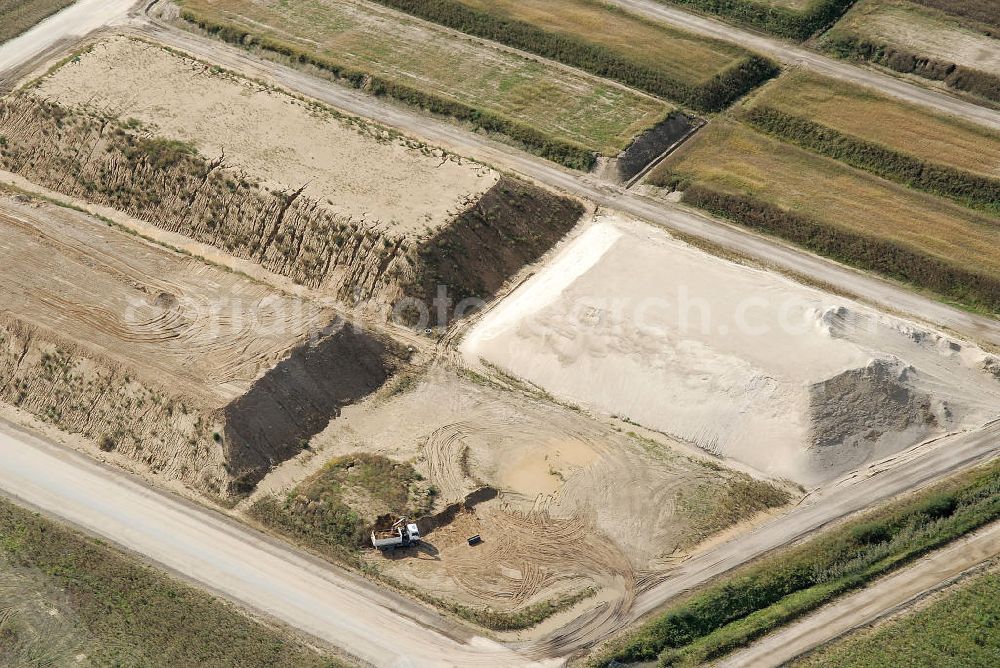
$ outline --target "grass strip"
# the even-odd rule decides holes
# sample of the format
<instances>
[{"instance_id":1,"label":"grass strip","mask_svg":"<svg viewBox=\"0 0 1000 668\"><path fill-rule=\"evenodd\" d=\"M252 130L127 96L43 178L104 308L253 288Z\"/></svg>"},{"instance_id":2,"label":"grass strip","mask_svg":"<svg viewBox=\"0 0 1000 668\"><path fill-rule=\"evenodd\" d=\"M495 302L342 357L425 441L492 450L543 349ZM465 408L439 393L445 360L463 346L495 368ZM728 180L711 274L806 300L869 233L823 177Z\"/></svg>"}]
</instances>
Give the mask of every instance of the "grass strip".
<instances>
[{"instance_id":1,"label":"grass strip","mask_svg":"<svg viewBox=\"0 0 1000 668\"><path fill-rule=\"evenodd\" d=\"M932 194L948 197L968 206L1000 214L1000 181L943 165L932 163L847 134L804 118L785 113L769 106L757 106L746 112L742 118L752 127L807 149L877 175Z\"/></svg>"},{"instance_id":2,"label":"grass strip","mask_svg":"<svg viewBox=\"0 0 1000 668\"><path fill-rule=\"evenodd\" d=\"M83 626L86 642L87 666L211 666L218 667L263 666L297 668L334 668L346 666L343 662L322 656L276 630L255 621L237 609L200 590L176 580L103 543L0 499L0 555L13 568L39 574L64 600ZM0 641L0 659L6 646L15 647L19 644L17 619L4 618Z\"/></svg>"},{"instance_id":3,"label":"grass strip","mask_svg":"<svg viewBox=\"0 0 1000 668\"><path fill-rule=\"evenodd\" d=\"M470 7L457 0L374 0L381 4L447 27L533 53L686 105L700 112L712 112L721 110L779 72L778 66L767 58L751 54L726 70L697 85L691 85L672 76L668 67L654 68L621 55L610 48L570 35L556 34L523 21Z\"/></svg>"},{"instance_id":4,"label":"grass strip","mask_svg":"<svg viewBox=\"0 0 1000 668\"><path fill-rule=\"evenodd\" d=\"M389 80L374 73L349 67L330 58L304 50L296 45L253 32L245 28L207 17L185 7L180 14L183 19L209 34L226 42L246 48L256 48L288 58L301 65L309 65L328 73L341 83L381 96L392 98L420 108L431 113L469 123L477 129L506 136L533 154L574 169L589 171L597 160L595 152L581 145L551 136L528 125L487 110L468 105Z\"/></svg>"},{"instance_id":5,"label":"grass strip","mask_svg":"<svg viewBox=\"0 0 1000 668\"><path fill-rule=\"evenodd\" d=\"M1000 461L987 464L855 518L800 545L773 553L716 581L677 605L672 606L633 634L611 645L592 660L592 665L605 665L612 661L659 661L660 665L692 665L719 658L844 593L864 585L977 528L1000 519Z\"/></svg>"},{"instance_id":6,"label":"grass strip","mask_svg":"<svg viewBox=\"0 0 1000 668\"><path fill-rule=\"evenodd\" d=\"M816 32L832 24L854 4L855 0L814 0L805 9L799 10L775 5L767 0L661 0L672 4L691 7L707 13L718 15L726 19L776 35L798 40L805 40Z\"/></svg>"},{"instance_id":7,"label":"grass strip","mask_svg":"<svg viewBox=\"0 0 1000 668\"><path fill-rule=\"evenodd\" d=\"M1000 76L960 65L916 54L896 46L869 41L852 34L835 34L831 33L824 40L824 49L837 57L874 63L904 74L913 74L930 80L941 81L953 89L972 94L994 102L1000 102Z\"/></svg>"},{"instance_id":8,"label":"grass strip","mask_svg":"<svg viewBox=\"0 0 1000 668\"><path fill-rule=\"evenodd\" d=\"M971 307L994 313L1000 312L1000 280L992 276L965 269L933 255L921 252L899 243L842 229L781 208L748 195L728 194L703 185L693 184L685 187L681 201L744 226L786 239L817 253L853 266L934 291L940 295ZM663 175L654 185L671 186L668 175Z\"/></svg>"},{"instance_id":9,"label":"grass strip","mask_svg":"<svg viewBox=\"0 0 1000 668\"><path fill-rule=\"evenodd\" d=\"M925 608L878 626L875 630L856 633L797 660L793 665L799 667L870 668L874 666L919 666L929 668L948 665L961 666L993 666L1000 653L1000 573L995 571L972 577L946 593Z\"/></svg>"}]
</instances>

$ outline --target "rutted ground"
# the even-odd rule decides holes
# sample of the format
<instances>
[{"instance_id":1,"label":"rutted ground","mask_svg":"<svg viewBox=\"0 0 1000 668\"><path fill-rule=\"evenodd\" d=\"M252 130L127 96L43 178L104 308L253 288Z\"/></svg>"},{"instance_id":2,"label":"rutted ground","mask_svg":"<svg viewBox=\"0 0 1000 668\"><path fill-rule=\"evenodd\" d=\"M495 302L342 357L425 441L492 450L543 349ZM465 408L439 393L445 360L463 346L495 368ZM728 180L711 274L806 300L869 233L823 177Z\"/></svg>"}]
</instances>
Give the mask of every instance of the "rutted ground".
<instances>
[{"instance_id":1,"label":"rutted ground","mask_svg":"<svg viewBox=\"0 0 1000 668\"><path fill-rule=\"evenodd\" d=\"M351 327L326 332L336 314L299 299L284 296L253 282L145 242L84 215L49 204L30 203L3 196L0 220L3 237L0 303L3 313L0 354L1 399L65 430L87 436L119 464L221 496L248 490L274 464L300 451L302 440L323 429L344 405L374 391L392 372L395 355L390 345Z\"/></svg>"},{"instance_id":2,"label":"rutted ground","mask_svg":"<svg viewBox=\"0 0 1000 668\"><path fill-rule=\"evenodd\" d=\"M371 402L349 409L348 419L334 423L310 442L311 450L276 470L257 490L257 504L285 504L294 517L285 520L300 524L340 503L348 502L369 526L379 513L424 504L426 490L433 489L433 508L417 515L428 546L387 558L370 550L362 555L365 566L469 618L499 630L529 626L585 595L584 607L610 603L613 610L627 609L639 582L658 573L678 555L710 535L788 498L787 493L738 473L690 459L672 445L656 443L616 431L500 375L493 380L436 367L425 376L385 390ZM383 485L366 484L371 466L389 467L391 462L403 462L413 472ZM483 544L470 548L465 540L476 533L483 537ZM318 495L314 488L325 476L327 493ZM354 551L366 539L364 531L358 544L344 542L342 546ZM396 508L384 503L394 495Z\"/></svg>"},{"instance_id":3,"label":"rutted ground","mask_svg":"<svg viewBox=\"0 0 1000 668\"><path fill-rule=\"evenodd\" d=\"M483 358L569 401L628 418L673 435L710 452L742 461L764 472L810 484L822 483L867 462L944 433L977 427L1000 415L1000 360L966 343L771 274L721 260L686 246L647 226L605 217L569 245L555 260L474 327L462 345L471 361Z\"/></svg>"},{"instance_id":4,"label":"rutted ground","mask_svg":"<svg viewBox=\"0 0 1000 668\"><path fill-rule=\"evenodd\" d=\"M582 207L542 189L405 138L387 130L135 39L116 37L102 41L31 88L5 100L0 109L2 167L60 192L114 207L173 232L179 232L348 301L373 300L379 305L393 304L403 296L434 297L434 282L446 276L454 294L486 296L525 262L536 258L576 222ZM157 86L147 85L150 72L157 72Z\"/></svg>"}]
</instances>

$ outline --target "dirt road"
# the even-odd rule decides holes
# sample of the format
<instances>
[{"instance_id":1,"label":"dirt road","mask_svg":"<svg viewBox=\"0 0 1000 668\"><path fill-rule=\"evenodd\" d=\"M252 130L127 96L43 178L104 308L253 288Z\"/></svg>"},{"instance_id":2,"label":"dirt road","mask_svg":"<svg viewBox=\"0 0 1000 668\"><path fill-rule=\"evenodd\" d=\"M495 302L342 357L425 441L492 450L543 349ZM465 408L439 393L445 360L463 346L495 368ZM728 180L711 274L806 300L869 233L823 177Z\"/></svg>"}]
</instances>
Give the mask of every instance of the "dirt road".
<instances>
[{"instance_id":1,"label":"dirt road","mask_svg":"<svg viewBox=\"0 0 1000 668\"><path fill-rule=\"evenodd\" d=\"M135 28L142 34L249 76L273 80L295 92L318 99L348 112L376 120L434 144L493 165L518 172L547 185L675 231L697 237L726 249L738 252L780 269L809 277L881 306L994 345L1000 345L1000 321L969 313L922 296L907 289L808 253L786 244L713 219L684 207L645 197L591 175L572 171L444 121L436 120L410 108L352 89L325 81L295 69L255 58L243 51L156 23L148 23Z\"/></svg>"},{"instance_id":2,"label":"dirt road","mask_svg":"<svg viewBox=\"0 0 1000 668\"><path fill-rule=\"evenodd\" d=\"M846 515L928 484L952 473L996 457L1000 452L1000 420L980 430L944 438L879 462L826 487L819 493L807 497L798 508L752 531L690 559L671 572L659 583L643 591L625 617L613 619L599 611L577 620L550 637L521 649L534 656L559 656L590 646L659 607L666 601L769 551L787 544Z\"/></svg>"},{"instance_id":3,"label":"dirt road","mask_svg":"<svg viewBox=\"0 0 1000 668\"><path fill-rule=\"evenodd\" d=\"M887 74L828 57L794 44L760 34L740 29L732 25L665 5L655 0L611 0L615 4L633 13L696 33L739 44L747 48L772 57L788 66L799 66L823 75L871 87L891 96L927 107L996 129L1000 129L1000 112L962 100L945 93L923 88Z\"/></svg>"},{"instance_id":4,"label":"dirt road","mask_svg":"<svg viewBox=\"0 0 1000 668\"><path fill-rule=\"evenodd\" d=\"M853 630L874 622L911 605L923 596L948 584L963 573L1000 554L1000 523L995 523L975 533L964 537L910 566L854 594L834 602L795 624L768 636L745 650L738 652L715 664L721 668L768 668L781 665L822 644L836 639Z\"/></svg>"},{"instance_id":5,"label":"dirt road","mask_svg":"<svg viewBox=\"0 0 1000 668\"><path fill-rule=\"evenodd\" d=\"M367 581L307 557L211 511L162 492L152 490L131 477L0 421L0 489L16 501L49 513L136 552L209 589L341 648L374 665L399 667L446 666L527 666L529 662L509 649L483 638L475 637L446 620Z\"/></svg>"},{"instance_id":6,"label":"dirt road","mask_svg":"<svg viewBox=\"0 0 1000 668\"><path fill-rule=\"evenodd\" d=\"M5 75L49 50L64 41L84 36L93 31L103 27L123 23L132 7L137 5L136 0L78 0L74 4L46 19L18 37L0 45L0 85L5 81Z\"/></svg>"}]
</instances>

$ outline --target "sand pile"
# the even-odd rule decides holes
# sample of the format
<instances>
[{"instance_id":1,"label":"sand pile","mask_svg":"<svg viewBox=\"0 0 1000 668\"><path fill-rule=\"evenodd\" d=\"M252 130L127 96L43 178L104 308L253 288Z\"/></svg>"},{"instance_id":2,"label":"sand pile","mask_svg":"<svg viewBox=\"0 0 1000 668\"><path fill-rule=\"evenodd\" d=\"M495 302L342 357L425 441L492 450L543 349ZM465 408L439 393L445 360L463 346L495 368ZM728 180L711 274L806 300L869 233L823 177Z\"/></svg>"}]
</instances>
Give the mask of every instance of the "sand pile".
<instances>
[{"instance_id":1,"label":"sand pile","mask_svg":"<svg viewBox=\"0 0 1000 668\"><path fill-rule=\"evenodd\" d=\"M485 359L572 402L658 429L718 455L735 458L771 475L785 476L809 484L830 479L865 462L948 431L975 427L1000 414L1000 384L989 370L998 362L982 350L842 298L808 288L777 275L725 261L674 240L658 230L633 222L604 216L566 247L540 272L478 323L461 346L470 362Z\"/></svg>"}]
</instances>

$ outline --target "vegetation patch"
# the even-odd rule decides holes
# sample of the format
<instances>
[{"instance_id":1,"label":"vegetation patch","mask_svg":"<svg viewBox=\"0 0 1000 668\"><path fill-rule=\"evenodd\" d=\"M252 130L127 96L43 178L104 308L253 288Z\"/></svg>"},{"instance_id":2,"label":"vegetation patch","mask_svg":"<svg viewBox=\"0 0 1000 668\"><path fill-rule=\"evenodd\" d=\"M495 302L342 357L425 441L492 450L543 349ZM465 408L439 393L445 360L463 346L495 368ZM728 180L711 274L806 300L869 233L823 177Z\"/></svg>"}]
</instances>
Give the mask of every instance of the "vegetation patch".
<instances>
[{"instance_id":1,"label":"vegetation patch","mask_svg":"<svg viewBox=\"0 0 1000 668\"><path fill-rule=\"evenodd\" d=\"M755 128L808 149L878 175L933 194L949 197L964 204L1000 214L1000 180L980 176L920 159L843 133L810 120L782 112L772 107L758 105L746 112L742 118Z\"/></svg>"},{"instance_id":2,"label":"vegetation patch","mask_svg":"<svg viewBox=\"0 0 1000 668\"><path fill-rule=\"evenodd\" d=\"M526 149L571 167L588 169L593 153L615 155L635 136L671 111L667 103L600 79L456 35L451 31L376 6L327 0L306 0L299 2L232 0L182 0L182 16L188 24L265 56L376 94L393 97L435 113L460 120L476 128L501 135Z\"/></svg>"},{"instance_id":3,"label":"vegetation patch","mask_svg":"<svg viewBox=\"0 0 1000 668\"><path fill-rule=\"evenodd\" d=\"M731 574L674 605L632 635L612 644L592 661L594 665L606 665L612 661L659 661L659 665L693 665L714 660L797 618L844 593L860 587L981 526L1000 518L1000 463L995 462L851 520L796 547L779 551Z\"/></svg>"},{"instance_id":4,"label":"vegetation patch","mask_svg":"<svg viewBox=\"0 0 1000 668\"><path fill-rule=\"evenodd\" d=\"M76 0L0 0L0 44L21 34L49 16L72 4Z\"/></svg>"},{"instance_id":5,"label":"vegetation patch","mask_svg":"<svg viewBox=\"0 0 1000 668\"><path fill-rule=\"evenodd\" d=\"M423 515L431 509L436 493L409 464L396 462L378 455L362 453L337 458L328 463L322 470L301 484L282 499L270 497L259 500L249 509L248 514L269 527L329 557L359 567L358 552L370 543L370 528L377 516L385 513L413 517Z\"/></svg>"},{"instance_id":6,"label":"vegetation patch","mask_svg":"<svg viewBox=\"0 0 1000 668\"><path fill-rule=\"evenodd\" d=\"M834 23L856 0L807 0L802 8L785 6L781 3L774 0L664 0L670 3L693 8L709 13L718 15L728 20L773 34L799 40L804 40L816 32Z\"/></svg>"},{"instance_id":7,"label":"vegetation patch","mask_svg":"<svg viewBox=\"0 0 1000 668\"><path fill-rule=\"evenodd\" d=\"M792 664L798 668L836 666L840 668L867 668L873 666L938 666L943 665L992 666L1000 652L1000 578L1000 574L995 570L989 573L973 577L941 596L929 606L868 631L858 632L810 654Z\"/></svg>"},{"instance_id":8,"label":"vegetation patch","mask_svg":"<svg viewBox=\"0 0 1000 668\"><path fill-rule=\"evenodd\" d=\"M63 607L77 622L84 641L77 649L86 656L86 665L107 666L244 666L251 665L296 668L342 667L347 664L319 654L206 593L182 583L97 540L92 539L0 499L0 574L23 578L26 571L35 575L28 595L45 597L56 591L60 600L52 607ZM4 665L56 665L43 661L59 649L53 636L31 640L31 620L23 615L0 612L0 662ZM79 662L76 654L65 657L67 664ZM32 652L25 663L21 661L26 651Z\"/></svg>"},{"instance_id":9,"label":"vegetation patch","mask_svg":"<svg viewBox=\"0 0 1000 668\"><path fill-rule=\"evenodd\" d=\"M763 57L748 53L725 43L702 38L633 16L613 7L591 0L519 1L484 2L480 0L377 0L382 4L442 25L552 59L686 105L699 111L708 112L721 110L778 72L778 65Z\"/></svg>"},{"instance_id":10,"label":"vegetation patch","mask_svg":"<svg viewBox=\"0 0 1000 668\"><path fill-rule=\"evenodd\" d=\"M913 2L942 11L948 14L974 20L1000 30L1000 5L994 0L910 0Z\"/></svg>"},{"instance_id":11,"label":"vegetation patch","mask_svg":"<svg viewBox=\"0 0 1000 668\"><path fill-rule=\"evenodd\" d=\"M746 226L783 237L829 257L934 291L941 297L995 313L1000 305L1000 221L996 215L977 211L867 174L835 160L721 118L702 131L651 172L650 184L685 191L684 201Z\"/></svg>"}]
</instances>

